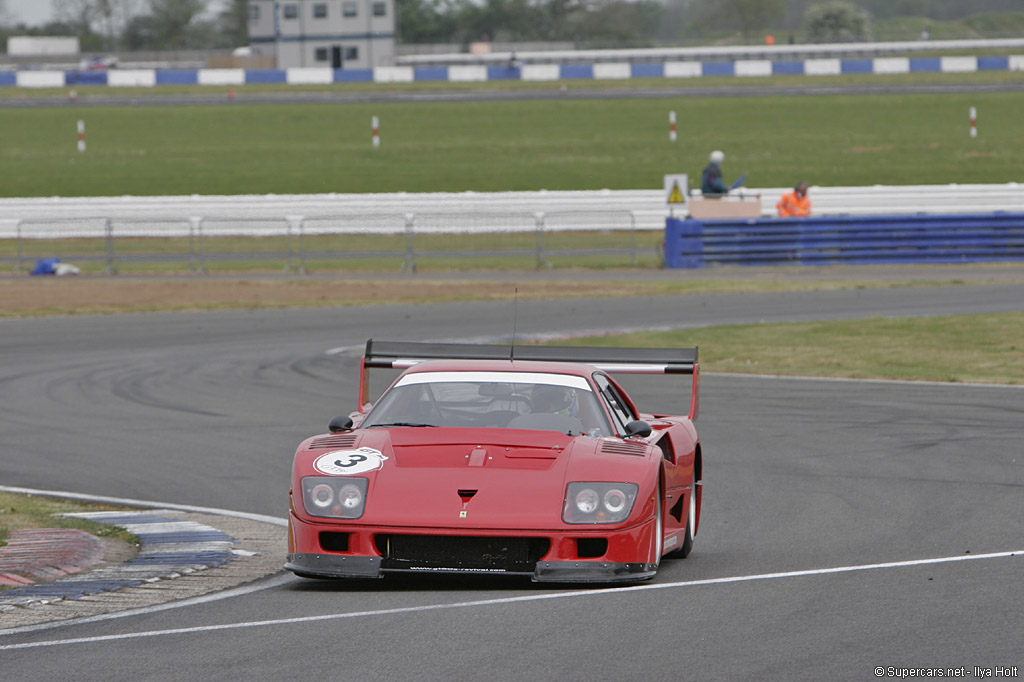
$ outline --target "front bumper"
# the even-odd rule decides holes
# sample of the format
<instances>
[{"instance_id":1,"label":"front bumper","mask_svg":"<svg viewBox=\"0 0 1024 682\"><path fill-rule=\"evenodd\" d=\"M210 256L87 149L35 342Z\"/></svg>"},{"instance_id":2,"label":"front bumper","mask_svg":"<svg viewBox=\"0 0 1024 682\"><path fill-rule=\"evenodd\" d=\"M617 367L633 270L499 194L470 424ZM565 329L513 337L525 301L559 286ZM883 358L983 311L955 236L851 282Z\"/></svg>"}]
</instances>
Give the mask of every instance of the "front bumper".
<instances>
[{"instance_id":1,"label":"front bumper","mask_svg":"<svg viewBox=\"0 0 1024 682\"><path fill-rule=\"evenodd\" d=\"M649 579L655 575L658 564L652 563L654 519L627 528L597 529L592 527L554 531L512 533L490 529L431 529L312 523L291 514L289 521L289 552L285 568L303 577L364 579L379 578L390 572L447 573L529 576L535 582L568 583L603 583L636 582Z\"/></svg>"},{"instance_id":2,"label":"front bumper","mask_svg":"<svg viewBox=\"0 0 1024 682\"><path fill-rule=\"evenodd\" d=\"M487 569L434 568L383 569L381 556L341 556L333 554L318 554L294 553L288 555L285 569L303 577L341 579L380 579L385 572L419 572L473 574L529 575L534 582L571 583L598 583L633 582L650 579L656 574L657 565L647 563L625 563L601 561L538 561L533 573Z\"/></svg>"}]
</instances>

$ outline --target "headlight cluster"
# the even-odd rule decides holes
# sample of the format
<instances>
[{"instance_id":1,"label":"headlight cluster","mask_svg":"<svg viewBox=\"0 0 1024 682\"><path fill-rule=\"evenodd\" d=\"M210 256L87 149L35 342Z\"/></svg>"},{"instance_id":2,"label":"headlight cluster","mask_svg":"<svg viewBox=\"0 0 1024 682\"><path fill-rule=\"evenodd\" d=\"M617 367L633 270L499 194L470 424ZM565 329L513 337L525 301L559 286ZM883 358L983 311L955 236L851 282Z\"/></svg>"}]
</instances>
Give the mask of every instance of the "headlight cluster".
<instances>
[{"instance_id":1,"label":"headlight cluster","mask_svg":"<svg viewBox=\"0 0 1024 682\"><path fill-rule=\"evenodd\" d=\"M621 522L629 516L638 492L638 484L628 483L572 482L567 487L563 513L563 521L570 524L608 524Z\"/></svg>"},{"instance_id":2,"label":"headlight cluster","mask_svg":"<svg viewBox=\"0 0 1024 682\"><path fill-rule=\"evenodd\" d=\"M331 518L354 519L361 517L364 510L368 482L367 478L349 477L302 477L303 506L306 512L312 516Z\"/></svg>"}]
</instances>

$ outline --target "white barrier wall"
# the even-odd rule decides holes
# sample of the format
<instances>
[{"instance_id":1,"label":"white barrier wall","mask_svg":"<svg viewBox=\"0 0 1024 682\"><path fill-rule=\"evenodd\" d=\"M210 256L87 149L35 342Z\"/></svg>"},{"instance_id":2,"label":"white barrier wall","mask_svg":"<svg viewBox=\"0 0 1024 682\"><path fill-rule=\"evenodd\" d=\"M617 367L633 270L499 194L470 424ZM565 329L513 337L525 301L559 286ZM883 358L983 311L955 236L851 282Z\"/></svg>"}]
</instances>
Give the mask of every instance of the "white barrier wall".
<instances>
[{"instance_id":1,"label":"white barrier wall","mask_svg":"<svg viewBox=\"0 0 1024 682\"><path fill-rule=\"evenodd\" d=\"M156 70L152 69L114 69L107 72L108 85L114 87L154 87L156 84Z\"/></svg>"},{"instance_id":2,"label":"white barrier wall","mask_svg":"<svg viewBox=\"0 0 1024 682\"><path fill-rule=\"evenodd\" d=\"M16 82L18 87L33 88L42 88L65 87L65 71L54 71L34 70L32 71L18 71L16 74Z\"/></svg>"}]
</instances>

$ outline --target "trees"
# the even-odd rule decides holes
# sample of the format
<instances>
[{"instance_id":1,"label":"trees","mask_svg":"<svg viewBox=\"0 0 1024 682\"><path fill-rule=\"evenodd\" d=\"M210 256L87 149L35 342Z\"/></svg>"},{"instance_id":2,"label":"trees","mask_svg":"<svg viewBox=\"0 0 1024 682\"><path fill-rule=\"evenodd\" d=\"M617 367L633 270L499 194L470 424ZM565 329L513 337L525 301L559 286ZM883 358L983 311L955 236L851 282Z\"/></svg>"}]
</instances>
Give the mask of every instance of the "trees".
<instances>
[{"instance_id":1,"label":"trees","mask_svg":"<svg viewBox=\"0 0 1024 682\"><path fill-rule=\"evenodd\" d=\"M226 42L234 46L243 46L248 44L248 0L230 0L220 14L218 18L218 27Z\"/></svg>"},{"instance_id":2,"label":"trees","mask_svg":"<svg viewBox=\"0 0 1024 682\"><path fill-rule=\"evenodd\" d=\"M853 4L842 0L834 1L811 6L807 10L804 15L808 41L818 43L848 42L869 40L870 30L867 12Z\"/></svg>"},{"instance_id":3,"label":"trees","mask_svg":"<svg viewBox=\"0 0 1024 682\"><path fill-rule=\"evenodd\" d=\"M740 32L745 40L750 40L756 36L759 31L780 24L784 18L785 11L784 0L722 0L723 9L736 20L739 26Z\"/></svg>"},{"instance_id":4,"label":"trees","mask_svg":"<svg viewBox=\"0 0 1024 682\"><path fill-rule=\"evenodd\" d=\"M205 9L205 0L149 0L149 15L153 21L153 49L177 49L191 47L193 42L190 38L193 31L192 21Z\"/></svg>"}]
</instances>

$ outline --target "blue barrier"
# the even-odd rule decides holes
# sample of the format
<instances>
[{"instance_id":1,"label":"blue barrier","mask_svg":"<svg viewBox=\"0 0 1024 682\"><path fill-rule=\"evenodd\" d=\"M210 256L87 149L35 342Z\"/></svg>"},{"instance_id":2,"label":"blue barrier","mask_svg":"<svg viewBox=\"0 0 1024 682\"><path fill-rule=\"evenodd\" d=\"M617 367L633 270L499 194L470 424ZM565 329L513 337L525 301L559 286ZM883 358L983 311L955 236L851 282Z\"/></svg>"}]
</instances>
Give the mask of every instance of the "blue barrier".
<instances>
[{"instance_id":1,"label":"blue barrier","mask_svg":"<svg viewBox=\"0 0 1024 682\"><path fill-rule=\"evenodd\" d=\"M695 221L669 218L665 221L665 268L697 268L716 265L817 265L862 264L963 263L1024 260L1024 213L987 213L979 214L805 218Z\"/></svg>"}]
</instances>

